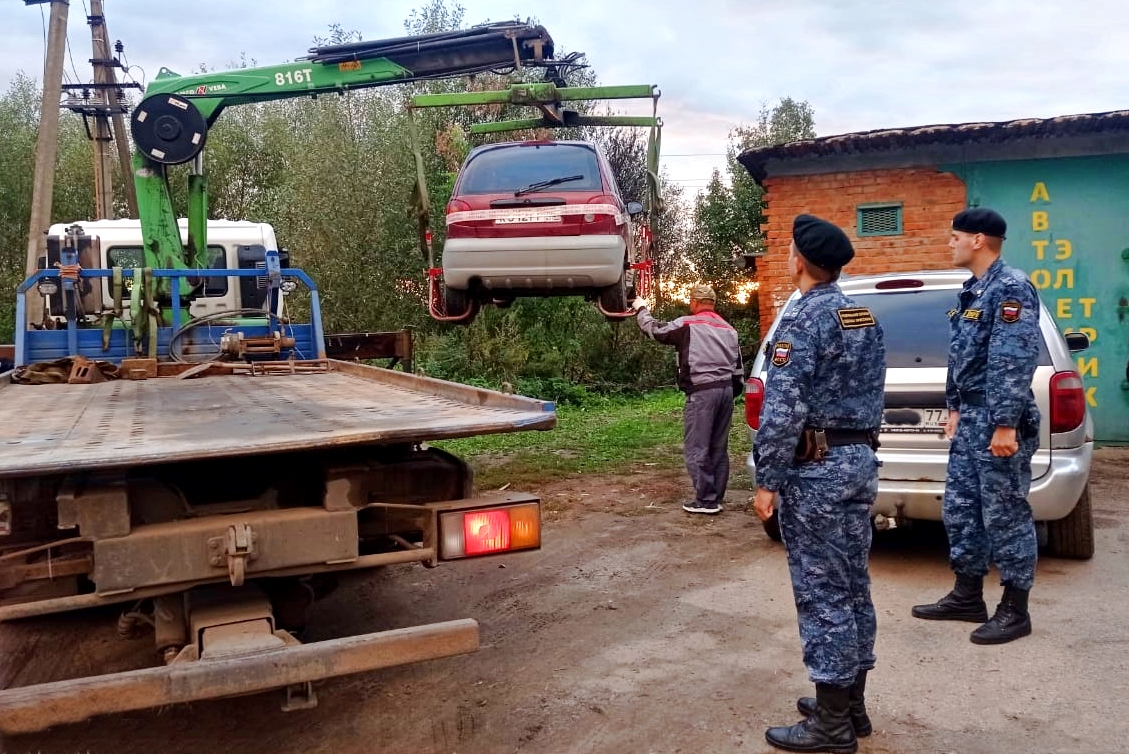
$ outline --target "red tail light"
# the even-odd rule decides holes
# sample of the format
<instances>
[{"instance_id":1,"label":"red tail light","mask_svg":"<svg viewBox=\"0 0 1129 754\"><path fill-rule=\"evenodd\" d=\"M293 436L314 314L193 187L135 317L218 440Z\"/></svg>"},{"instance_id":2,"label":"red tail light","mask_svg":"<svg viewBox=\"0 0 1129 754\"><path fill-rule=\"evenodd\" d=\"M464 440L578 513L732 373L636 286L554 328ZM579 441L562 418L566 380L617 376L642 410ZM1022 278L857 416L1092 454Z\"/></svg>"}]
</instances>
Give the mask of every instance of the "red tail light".
<instances>
[{"instance_id":1,"label":"red tail light","mask_svg":"<svg viewBox=\"0 0 1129 754\"><path fill-rule=\"evenodd\" d=\"M495 508L462 510L442 512L439 517L440 539L440 558L451 559L528 549L540 548L540 511L538 503L533 502Z\"/></svg>"},{"instance_id":2,"label":"red tail light","mask_svg":"<svg viewBox=\"0 0 1129 754\"><path fill-rule=\"evenodd\" d=\"M473 237L475 233L473 222L467 221L456 221L447 223L447 238L458 238ZM458 199L451 199L446 206L446 214L448 217L454 213L461 212L472 211L471 205L465 201Z\"/></svg>"},{"instance_id":3,"label":"red tail light","mask_svg":"<svg viewBox=\"0 0 1129 754\"><path fill-rule=\"evenodd\" d=\"M616 215L619 211L619 204L614 196L603 194L589 199L587 205L606 205L597 212L583 215L582 234L613 234L617 232Z\"/></svg>"},{"instance_id":4,"label":"red tail light","mask_svg":"<svg viewBox=\"0 0 1129 754\"><path fill-rule=\"evenodd\" d=\"M753 429L759 429L760 415L764 399L764 383L758 378L751 378L746 382L745 401L745 407L746 421L749 427Z\"/></svg>"},{"instance_id":5,"label":"red tail light","mask_svg":"<svg viewBox=\"0 0 1129 754\"><path fill-rule=\"evenodd\" d=\"M1066 432L1078 428L1085 420L1086 401L1083 381L1076 371L1063 371L1053 375L1050 382L1050 424L1052 433Z\"/></svg>"},{"instance_id":6,"label":"red tail light","mask_svg":"<svg viewBox=\"0 0 1129 754\"><path fill-rule=\"evenodd\" d=\"M451 199L446 206L446 214L449 215L454 212L469 211L472 209L471 205L466 201L458 199Z\"/></svg>"}]
</instances>

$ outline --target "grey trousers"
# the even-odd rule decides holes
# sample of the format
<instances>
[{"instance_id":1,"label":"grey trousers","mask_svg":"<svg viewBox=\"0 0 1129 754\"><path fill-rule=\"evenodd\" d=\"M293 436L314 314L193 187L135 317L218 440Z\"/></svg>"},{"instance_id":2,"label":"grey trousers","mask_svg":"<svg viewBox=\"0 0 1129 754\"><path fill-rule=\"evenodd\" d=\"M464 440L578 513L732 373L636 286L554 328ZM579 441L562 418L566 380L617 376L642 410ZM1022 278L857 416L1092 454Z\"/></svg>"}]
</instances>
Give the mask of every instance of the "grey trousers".
<instances>
[{"instance_id":1,"label":"grey trousers","mask_svg":"<svg viewBox=\"0 0 1129 754\"><path fill-rule=\"evenodd\" d=\"M729 474L728 439L733 413L733 391L730 386L692 392L687 397L684 409L684 453L686 466L695 489L697 503L709 506L722 503L726 490Z\"/></svg>"}]
</instances>

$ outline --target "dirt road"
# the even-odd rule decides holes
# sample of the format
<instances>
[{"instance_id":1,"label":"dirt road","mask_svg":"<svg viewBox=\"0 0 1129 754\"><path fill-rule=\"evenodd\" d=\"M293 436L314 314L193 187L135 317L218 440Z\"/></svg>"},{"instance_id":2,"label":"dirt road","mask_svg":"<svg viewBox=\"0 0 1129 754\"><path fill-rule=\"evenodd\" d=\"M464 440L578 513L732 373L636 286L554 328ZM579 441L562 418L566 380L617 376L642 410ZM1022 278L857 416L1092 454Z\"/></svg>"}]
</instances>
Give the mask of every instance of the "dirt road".
<instances>
[{"instance_id":1,"label":"dirt road","mask_svg":"<svg viewBox=\"0 0 1129 754\"><path fill-rule=\"evenodd\" d=\"M747 491L732 490L726 512L717 518L689 516L676 505L687 491L685 475L644 471L616 476L578 478L541 489L549 510L542 552L447 565L434 570L404 567L348 581L316 608L314 639L469 616L481 623L483 648L475 654L320 684L316 710L283 714L272 694L107 718L5 742L4 753L257 752L461 754L595 752L766 752L765 726L795 722L794 699L811 691L802 663L783 550L765 537L756 518L744 510ZM1092 481L1098 539L1096 557L1088 562L1042 559L1031 601L1035 633L1010 645L980 648L966 639L972 624L921 622L908 617L911 604L937 598L951 586L943 532L934 525L878 537L871 566L879 618L878 667L871 675L868 705L877 730L860 752L1016 753L1129 751L1129 719L1122 709L1129 685L1129 450L1100 450ZM152 663L149 643L117 641L111 612L0 625L0 685L16 685ZM987 593L994 604L999 591L993 579Z\"/></svg>"}]
</instances>

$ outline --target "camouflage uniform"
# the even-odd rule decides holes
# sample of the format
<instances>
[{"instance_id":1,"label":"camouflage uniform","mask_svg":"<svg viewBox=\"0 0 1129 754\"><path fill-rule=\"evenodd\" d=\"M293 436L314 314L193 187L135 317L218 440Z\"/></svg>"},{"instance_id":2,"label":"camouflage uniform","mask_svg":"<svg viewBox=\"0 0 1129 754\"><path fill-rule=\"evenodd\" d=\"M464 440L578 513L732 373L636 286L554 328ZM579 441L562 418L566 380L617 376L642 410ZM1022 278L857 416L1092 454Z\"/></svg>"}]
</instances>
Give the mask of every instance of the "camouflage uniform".
<instances>
[{"instance_id":1,"label":"camouflage uniform","mask_svg":"<svg viewBox=\"0 0 1129 754\"><path fill-rule=\"evenodd\" d=\"M981 279L970 278L963 286L957 307L949 312L952 335L946 393L947 408L960 412L957 430L951 446L942 515L950 543L950 564L958 576L981 579L988 573L990 559L996 563L1004 583L1026 591L1032 587L1037 553L1037 543L1031 508L1026 499L1031 479L1031 458L1038 445L1039 412L1030 386L1039 355L1039 301L1036 291L1023 273L996 259ZM997 426L1016 427L1020 451L1009 457L995 457L988 448Z\"/></svg>"},{"instance_id":2,"label":"camouflage uniform","mask_svg":"<svg viewBox=\"0 0 1129 754\"><path fill-rule=\"evenodd\" d=\"M871 539L869 513L877 492L877 457L868 443L832 446L823 461L797 462L794 456L803 429L877 431L882 419L885 369L885 353L881 328L866 309L859 309L833 282L816 285L790 307L782 318L773 341L760 427L754 446L757 486L780 494L779 523L787 553L806 667L813 682L841 687L851 685L859 672L873 668L876 626L867 562Z\"/></svg>"}]
</instances>

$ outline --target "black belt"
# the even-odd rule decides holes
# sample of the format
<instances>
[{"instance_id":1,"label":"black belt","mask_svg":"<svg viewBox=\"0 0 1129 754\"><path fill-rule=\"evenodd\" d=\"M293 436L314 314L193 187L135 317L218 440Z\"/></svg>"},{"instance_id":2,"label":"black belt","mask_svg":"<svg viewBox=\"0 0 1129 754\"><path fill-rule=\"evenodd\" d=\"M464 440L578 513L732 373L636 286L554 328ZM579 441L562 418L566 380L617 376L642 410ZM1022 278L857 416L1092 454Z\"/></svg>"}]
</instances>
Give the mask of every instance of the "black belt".
<instances>
[{"instance_id":1,"label":"black belt","mask_svg":"<svg viewBox=\"0 0 1129 754\"><path fill-rule=\"evenodd\" d=\"M824 429L828 446L844 446L858 444L871 444L874 432L867 430Z\"/></svg>"},{"instance_id":2,"label":"black belt","mask_svg":"<svg viewBox=\"0 0 1129 754\"><path fill-rule=\"evenodd\" d=\"M986 407L987 403L985 393L981 391L959 391L960 402L962 406L965 405L973 407Z\"/></svg>"}]
</instances>

